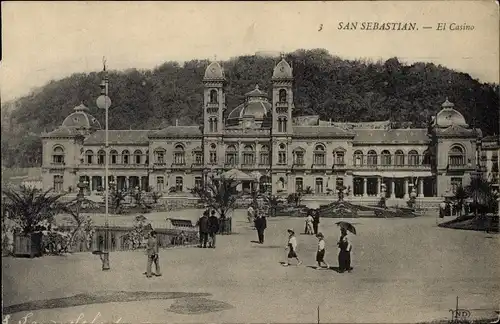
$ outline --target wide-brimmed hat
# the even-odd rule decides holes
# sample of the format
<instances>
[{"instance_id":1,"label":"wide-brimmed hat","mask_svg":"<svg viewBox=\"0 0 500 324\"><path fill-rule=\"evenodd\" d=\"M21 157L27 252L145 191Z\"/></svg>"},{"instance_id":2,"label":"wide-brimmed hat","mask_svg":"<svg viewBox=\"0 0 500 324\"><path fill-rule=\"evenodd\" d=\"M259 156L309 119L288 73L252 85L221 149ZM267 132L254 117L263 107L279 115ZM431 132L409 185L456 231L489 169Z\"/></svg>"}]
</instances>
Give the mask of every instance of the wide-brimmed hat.
<instances>
[{"instance_id":1,"label":"wide-brimmed hat","mask_svg":"<svg viewBox=\"0 0 500 324\"><path fill-rule=\"evenodd\" d=\"M317 234L316 237L319 237L324 238L324 236L321 232Z\"/></svg>"},{"instance_id":2,"label":"wide-brimmed hat","mask_svg":"<svg viewBox=\"0 0 500 324\"><path fill-rule=\"evenodd\" d=\"M295 234L294 230L292 229L287 229L287 232L294 234Z\"/></svg>"}]
</instances>

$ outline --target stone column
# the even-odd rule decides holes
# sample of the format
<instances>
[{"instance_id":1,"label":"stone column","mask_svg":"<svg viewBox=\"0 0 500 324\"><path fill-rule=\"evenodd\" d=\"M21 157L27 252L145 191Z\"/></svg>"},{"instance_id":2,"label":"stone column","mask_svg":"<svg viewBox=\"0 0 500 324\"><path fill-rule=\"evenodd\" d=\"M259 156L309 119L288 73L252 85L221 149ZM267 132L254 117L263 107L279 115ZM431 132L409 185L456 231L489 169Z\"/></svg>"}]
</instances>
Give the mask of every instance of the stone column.
<instances>
[{"instance_id":1,"label":"stone column","mask_svg":"<svg viewBox=\"0 0 500 324\"><path fill-rule=\"evenodd\" d=\"M105 177L103 176L101 176L101 185L104 191L105 189L106 191L106 186Z\"/></svg>"},{"instance_id":2,"label":"stone column","mask_svg":"<svg viewBox=\"0 0 500 324\"><path fill-rule=\"evenodd\" d=\"M389 197L394 198L395 198L395 182L394 180L396 179L392 178L391 179L391 196Z\"/></svg>"},{"instance_id":3,"label":"stone column","mask_svg":"<svg viewBox=\"0 0 500 324\"><path fill-rule=\"evenodd\" d=\"M377 177L377 186L376 191L377 197L379 197L381 192L381 178L379 177Z\"/></svg>"},{"instance_id":4,"label":"stone column","mask_svg":"<svg viewBox=\"0 0 500 324\"><path fill-rule=\"evenodd\" d=\"M129 189L130 185L129 179L130 181L129 176L126 176L126 188Z\"/></svg>"},{"instance_id":5,"label":"stone column","mask_svg":"<svg viewBox=\"0 0 500 324\"><path fill-rule=\"evenodd\" d=\"M408 199L409 197L409 185L408 180L406 177L404 180L404 199Z\"/></svg>"},{"instance_id":6,"label":"stone column","mask_svg":"<svg viewBox=\"0 0 500 324\"><path fill-rule=\"evenodd\" d=\"M418 188L418 197L424 197L423 188L424 184L423 182L423 178L421 178L419 179Z\"/></svg>"},{"instance_id":7,"label":"stone column","mask_svg":"<svg viewBox=\"0 0 500 324\"><path fill-rule=\"evenodd\" d=\"M91 192L94 190L93 185L93 176L90 176L89 179L89 188Z\"/></svg>"},{"instance_id":8,"label":"stone column","mask_svg":"<svg viewBox=\"0 0 500 324\"><path fill-rule=\"evenodd\" d=\"M138 176L138 185L140 190L142 190L142 176Z\"/></svg>"},{"instance_id":9,"label":"stone column","mask_svg":"<svg viewBox=\"0 0 500 324\"><path fill-rule=\"evenodd\" d=\"M363 197L367 197L368 196L367 191L367 179L365 176L363 179Z\"/></svg>"}]
</instances>

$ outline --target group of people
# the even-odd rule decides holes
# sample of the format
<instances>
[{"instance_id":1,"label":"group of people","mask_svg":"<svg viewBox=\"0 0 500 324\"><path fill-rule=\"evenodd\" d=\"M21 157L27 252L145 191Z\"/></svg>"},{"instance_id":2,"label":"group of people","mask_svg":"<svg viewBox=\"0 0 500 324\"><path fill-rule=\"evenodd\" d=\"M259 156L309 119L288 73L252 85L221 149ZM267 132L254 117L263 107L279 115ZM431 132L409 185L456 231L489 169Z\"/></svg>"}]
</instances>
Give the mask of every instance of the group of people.
<instances>
[{"instance_id":1,"label":"group of people","mask_svg":"<svg viewBox=\"0 0 500 324\"><path fill-rule=\"evenodd\" d=\"M351 253L352 247L347 230L341 226L341 235L337 244L339 249L338 260L339 267L338 270L340 273L349 272L352 270L351 263ZM288 262L283 265L287 266L291 265L291 260L295 259L298 266L303 262L299 259L297 251L298 243L293 229L288 229L287 231L289 236L287 244L285 248L288 250ZM327 268L331 267L325 262L326 244L323 234L319 232L316 235L318 242L316 255L317 269Z\"/></svg>"},{"instance_id":2,"label":"group of people","mask_svg":"<svg viewBox=\"0 0 500 324\"><path fill-rule=\"evenodd\" d=\"M313 235L317 235L320 221L320 216L318 211L310 210L308 210L306 218L305 230L305 234Z\"/></svg>"},{"instance_id":3,"label":"group of people","mask_svg":"<svg viewBox=\"0 0 500 324\"><path fill-rule=\"evenodd\" d=\"M200 239L198 248L208 248L216 248L216 237L219 230L219 220L216 216L216 211L207 209L203 213L203 214L199 219L196 224L198 226Z\"/></svg>"}]
</instances>

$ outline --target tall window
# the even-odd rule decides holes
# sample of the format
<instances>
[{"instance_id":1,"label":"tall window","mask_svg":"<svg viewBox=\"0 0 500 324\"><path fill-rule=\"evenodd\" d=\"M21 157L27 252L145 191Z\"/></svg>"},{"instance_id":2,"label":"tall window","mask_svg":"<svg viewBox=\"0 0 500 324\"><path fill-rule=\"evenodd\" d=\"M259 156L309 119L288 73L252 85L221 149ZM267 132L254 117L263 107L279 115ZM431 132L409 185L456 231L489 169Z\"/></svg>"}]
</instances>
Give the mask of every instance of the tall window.
<instances>
[{"instance_id":1,"label":"tall window","mask_svg":"<svg viewBox=\"0 0 500 324\"><path fill-rule=\"evenodd\" d=\"M147 150L145 154L145 164L149 164L149 150Z\"/></svg>"},{"instance_id":2,"label":"tall window","mask_svg":"<svg viewBox=\"0 0 500 324\"><path fill-rule=\"evenodd\" d=\"M52 162L55 164L64 164L64 149L60 146L58 146L54 148L52 158Z\"/></svg>"},{"instance_id":3,"label":"tall window","mask_svg":"<svg viewBox=\"0 0 500 324\"><path fill-rule=\"evenodd\" d=\"M315 193L319 194L323 193L323 179L321 178L316 178L315 183Z\"/></svg>"},{"instance_id":4,"label":"tall window","mask_svg":"<svg viewBox=\"0 0 500 324\"><path fill-rule=\"evenodd\" d=\"M376 166L377 164L377 154L374 150L370 150L367 155L367 165L372 166Z\"/></svg>"},{"instance_id":5,"label":"tall window","mask_svg":"<svg viewBox=\"0 0 500 324\"><path fill-rule=\"evenodd\" d=\"M363 152L359 150L358 150L354 152L354 165L357 166L362 166L363 164Z\"/></svg>"},{"instance_id":6,"label":"tall window","mask_svg":"<svg viewBox=\"0 0 500 324\"><path fill-rule=\"evenodd\" d=\"M165 150L163 149L158 149L154 151L155 163L160 164L166 163L165 162Z\"/></svg>"},{"instance_id":7,"label":"tall window","mask_svg":"<svg viewBox=\"0 0 500 324\"><path fill-rule=\"evenodd\" d=\"M118 156L118 152L115 150L113 150L110 152L111 164L117 164Z\"/></svg>"},{"instance_id":8,"label":"tall window","mask_svg":"<svg viewBox=\"0 0 500 324\"><path fill-rule=\"evenodd\" d=\"M226 164L233 166L238 164L238 153L236 148L234 145L230 145L227 147L226 156Z\"/></svg>"},{"instance_id":9,"label":"tall window","mask_svg":"<svg viewBox=\"0 0 500 324\"><path fill-rule=\"evenodd\" d=\"M176 181L175 186L177 192L182 192L183 190L183 178L181 177L176 177Z\"/></svg>"},{"instance_id":10,"label":"tall window","mask_svg":"<svg viewBox=\"0 0 500 324\"><path fill-rule=\"evenodd\" d=\"M303 191L303 178L296 178L295 181L295 192L299 193Z\"/></svg>"},{"instance_id":11,"label":"tall window","mask_svg":"<svg viewBox=\"0 0 500 324\"><path fill-rule=\"evenodd\" d=\"M316 145L314 153L314 165L324 165L326 164L325 157L325 148L321 145Z\"/></svg>"},{"instance_id":12,"label":"tall window","mask_svg":"<svg viewBox=\"0 0 500 324\"><path fill-rule=\"evenodd\" d=\"M339 148L334 153L334 164L337 165L344 165L345 163L345 152L344 150Z\"/></svg>"},{"instance_id":13,"label":"tall window","mask_svg":"<svg viewBox=\"0 0 500 324\"><path fill-rule=\"evenodd\" d=\"M413 150L411 150L408 154L408 165L413 166L415 166L419 164L419 156L417 151Z\"/></svg>"},{"instance_id":14,"label":"tall window","mask_svg":"<svg viewBox=\"0 0 500 324\"><path fill-rule=\"evenodd\" d=\"M448 156L449 161L449 165L459 166L464 165L465 165L465 156L464 151L460 146L456 145L450 149Z\"/></svg>"},{"instance_id":15,"label":"tall window","mask_svg":"<svg viewBox=\"0 0 500 324\"><path fill-rule=\"evenodd\" d=\"M340 177L337 177L336 180L336 188L343 187L344 185L344 179Z\"/></svg>"},{"instance_id":16,"label":"tall window","mask_svg":"<svg viewBox=\"0 0 500 324\"><path fill-rule=\"evenodd\" d=\"M201 188L202 186L202 178L200 177L195 177L195 184L194 182L195 188Z\"/></svg>"},{"instance_id":17,"label":"tall window","mask_svg":"<svg viewBox=\"0 0 500 324\"><path fill-rule=\"evenodd\" d=\"M162 176L158 176L156 177L157 187L157 191L159 192L163 192L165 188L164 185L165 187L164 181L164 177Z\"/></svg>"},{"instance_id":18,"label":"tall window","mask_svg":"<svg viewBox=\"0 0 500 324\"><path fill-rule=\"evenodd\" d=\"M294 164L297 165L304 165L304 150L301 148L299 148L294 151Z\"/></svg>"},{"instance_id":19,"label":"tall window","mask_svg":"<svg viewBox=\"0 0 500 324\"><path fill-rule=\"evenodd\" d=\"M88 164L92 164L93 162L93 151L91 150L87 150L85 153L86 159L86 163Z\"/></svg>"},{"instance_id":20,"label":"tall window","mask_svg":"<svg viewBox=\"0 0 500 324\"><path fill-rule=\"evenodd\" d=\"M209 131L212 132L217 132L218 130L218 122L217 124L218 119L215 117L210 117L209 120Z\"/></svg>"},{"instance_id":21,"label":"tall window","mask_svg":"<svg viewBox=\"0 0 500 324\"><path fill-rule=\"evenodd\" d=\"M62 192L63 190L63 176L61 175L54 175L53 178L53 187L55 192Z\"/></svg>"},{"instance_id":22,"label":"tall window","mask_svg":"<svg viewBox=\"0 0 500 324\"><path fill-rule=\"evenodd\" d=\"M215 143L210 145L209 158L210 164L216 164L217 162L217 152Z\"/></svg>"},{"instance_id":23,"label":"tall window","mask_svg":"<svg viewBox=\"0 0 500 324\"><path fill-rule=\"evenodd\" d=\"M278 123L278 132L287 132L287 118L285 117L279 117L277 121Z\"/></svg>"},{"instance_id":24,"label":"tall window","mask_svg":"<svg viewBox=\"0 0 500 324\"><path fill-rule=\"evenodd\" d=\"M202 165L203 163L203 156L201 151L196 151L194 152L195 164L198 165Z\"/></svg>"},{"instance_id":25,"label":"tall window","mask_svg":"<svg viewBox=\"0 0 500 324\"><path fill-rule=\"evenodd\" d=\"M279 146L278 155L278 164L286 164L286 146L284 144L280 144Z\"/></svg>"},{"instance_id":26,"label":"tall window","mask_svg":"<svg viewBox=\"0 0 500 324\"><path fill-rule=\"evenodd\" d=\"M387 166L392 164L391 157L391 155L389 151L387 150L385 150L381 152L381 161L382 165L383 165Z\"/></svg>"},{"instance_id":27,"label":"tall window","mask_svg":"<svg viewBox=\"0 0 500 324\"><path fill-rule=\"evenodd\" d=\"M395 153L395 165L399 166L403 166L404 164L404 155L403 151L399 150L398 149Z\"/></svg>"},{"instance_id":28,"label":"tall window","mask_svg":"<svg viewBox=\"0 0 500 324\"><path fill-rule=\"evenodd\" d=\"M457 188L462 187L462 178L460 177L452 177L451 180L451 188L453 193L455 193L457 189Z\"/></svg>"},{"instance_id":29,"label":"tall window","mask_svg":"<svg viewBox=\"0 0 500 324\"><path fill-rule=\"evenodd\" d=\"M122 153L122 164L129 164L130 162L130 154L128 150L124 150Z\"/></svg>"},{"instance_id":30,"label":"tall window","mask_svg":"<svg viewBox=\"0 0 500 324\"><path fill-rule=\"evenodd\" d=\"M135 164L141 164L142 156L142 151L138 150L137 149L134 153L134 160Z\"/></svg>"},{"instance_id":31,"label":"tall window","mask_svg":"<svg viewBox=\"0 0 500 324\"><path fill-rule=\"evenodd\" d=\"M263 145L259 153L260 159L260 164L263 165L268 165L269 163L269 146L265 145Z\"/></svg>"},{"instance_id":32,"label":"tall window","mask_svg":"<svg viewBox=\"0 0 500 324\"><path fill-rule=\"evenodd\" d=\"M179 144L175 146L174 151L174 164L177 165L184 165L185 163L185 154L184 149L182 145Z\"/></svg>"},{"instance_id":33,"label":"tall window","mask_svg":"<svg viewBox=\"0 0 500 324\"><path fill-rule=\"evenodd\" d=\"M279 102L283 103L287 102L287 91L284 89L280 89L279 92Z\"/></svg>"},{"instance_id":34,"label":"tall window","mask_svg":"<svg viewBox=\"0 0 500 324\"><path fill-rule=\"evenodd\" d=\"M98 164L103 165L101 164L105 164L105 162L106 154L104 150L100 150L98 153Z\"/></svg>"},{"instance_id":35,"label":"tall window","mask_svg":"<svg viewBox=\"0 0 500 324\"><path fill-rule=\"evenodd\" d=\"M212 89L210 92L210 103L217 103L218 101L218 95L216 90Z\"/></svg>"},{"instance_id":36,"label":"tall window","mask_svg":"<svg viewBox=\"0 0 500 324\"><path fill-rule=\"evenodd\" d=\"M255 162L255 154L252 146L251 145L247 145L244 147L243 156L243 164L248 165L253 165Z\"/></svg>"}]
</instances>

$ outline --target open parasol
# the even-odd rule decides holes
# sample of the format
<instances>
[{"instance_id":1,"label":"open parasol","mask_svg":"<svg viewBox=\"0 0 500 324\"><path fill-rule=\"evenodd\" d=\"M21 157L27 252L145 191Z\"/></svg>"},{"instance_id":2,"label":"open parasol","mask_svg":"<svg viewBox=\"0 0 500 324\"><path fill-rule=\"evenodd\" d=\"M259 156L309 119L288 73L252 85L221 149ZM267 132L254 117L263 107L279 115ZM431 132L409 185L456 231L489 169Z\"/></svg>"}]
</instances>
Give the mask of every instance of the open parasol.
<instances>
[{"instance_id":1,"label":"open parasol","mask_svg":"<svg viewBox=\"0 0 500 324\"><path fill-rule=\"evenodd\" d=\"M354 234L356 234L356 230L354 226L351 223L343 221L341 221L336 223L339 227L343 228L350 232Z\"/></svg>"}]
</instances>

